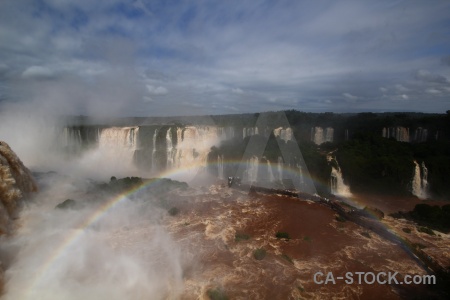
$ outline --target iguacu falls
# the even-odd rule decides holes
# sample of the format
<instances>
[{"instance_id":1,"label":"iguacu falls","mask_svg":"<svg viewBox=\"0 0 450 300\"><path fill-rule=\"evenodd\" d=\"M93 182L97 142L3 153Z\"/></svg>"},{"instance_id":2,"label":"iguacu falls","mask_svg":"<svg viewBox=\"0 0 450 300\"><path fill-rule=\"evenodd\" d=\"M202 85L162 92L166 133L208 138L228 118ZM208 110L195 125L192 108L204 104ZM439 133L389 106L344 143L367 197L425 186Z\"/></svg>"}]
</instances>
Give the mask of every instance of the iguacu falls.
<instances>
[{"instance_id":1,"label":"iguacu falls","mask_svg":"<svg viewBox=\"0 0 450 300\"><path fill-rule=\"evenodd\" d=\"M449 141L411 140L386 135L384 126L377 131L364 132L364 124L350 121L360 116L342 116L343 120L334 124L322 124L322 115L318 113L312 121L301 112L270 112L260 114L226 115L214 118L172 117L155 119L139 118L107 120L73 117L61 122L38 122L35 126L19 128L21 133L11 138L11 145L1 142L2 241L0 248L2 267L2 299L202 299L316 299L377 297L394 299L418 296L444 298L450 263L447 214L449 193L446 187L442 162L434 159L437 144ZM347 272L395 272L435 278L436 284L432 286L387 284L377 285L317 284L313 278L319 270L341 274ZM20 147L24 137L35 144L36 148ZM428 157L424 150L429 144L431 148Z\"/></svg>"},{"instance_id":2,"label":"iguacu falls","mask_svg":"<svg viewBox=\"0 0 450 300\"><path fill-rule=\"evenodd\" d=\"M450 1L332 1L144 0L122 1L0 0L0 300L205 300L450 299Z\"/></svg>"}]
</instances>

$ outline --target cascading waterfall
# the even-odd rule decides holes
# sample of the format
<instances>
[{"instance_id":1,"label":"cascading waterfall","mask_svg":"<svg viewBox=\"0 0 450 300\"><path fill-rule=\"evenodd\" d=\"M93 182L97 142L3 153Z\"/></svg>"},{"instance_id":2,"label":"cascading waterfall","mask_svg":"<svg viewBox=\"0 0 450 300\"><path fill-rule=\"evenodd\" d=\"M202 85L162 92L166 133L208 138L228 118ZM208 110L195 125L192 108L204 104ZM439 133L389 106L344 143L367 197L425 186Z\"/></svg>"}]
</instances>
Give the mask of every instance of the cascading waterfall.
<instances>
[{"instance_id":1,"label":"cascading waterfall","mask_svg":"<svg viewBox=\"0 0 450 300\"><path fill-rule=\"evenodd\" d=\"M301 165L299 164L297 164L297 168L299 169L299 175L300 185L301 187L304 183L303 171Z\"/></svg>"},{"instance_id":2,"label":"cascading waterfall","mask_svg":"<svg viewBox=\"0 0 450 300\"><path fill-rule=\"evenodd\" d=\"M251 183L253 182L257 182L258 178L259 161L258 157L254 156L247 161L246 180L246 181Z\"/></svg>"},{"instance_id":3,"label":"cascading waterfall","mask_svg":"<svg viewBox=\"0 0 450 300\"><path fill-rule=\"evenodd\" d=\"M98 164L105 163L105 168L111 172L120 172L126 170L130 170L135 167L133 163L134 159L134 154L138 146L137 140L137 136L139 128L137 127L113 127L109 128L104 128L100 131L99 142L96 152L98 156L97 161Z\"/></svg>"},{"instance_id":4,"label":"cascading waterfall","mask_svg":"<svg viewBox=\"0 0 450 300\"><path fill-rule=\"evenodd\" d=\"M82 140L81 133L80 129L68 128L70 127L66 127L63 129L62 136L62 145L67 153L71 155L74 154L79 153L82 148Z\"/></svg>"},{"instance_id":5,"label":"cascading waterfall","mask_svg":"<svg viewBox=\"0 0 450 300\"><path fill-rule=\"evenodd\" d=\"M156 159L155 161L156 155L156 141L159 129L155 129L152 140L152 166L151 170L154 171L156 171Z\"/></svg>"},{"instance_id":6,"label":"cascading waterfall","mask_svg":"<svg viewBox=\"0 0 450 300\"><path fill-rule=\"evenodd\" d=\"M341 196L348 197L352 195L350 189L350 187L346 184L345 183L343 177L342 172L337 161L335 157L329 155L328 154L327 159L329 162L334 161L336 165L336 167L332 165L332 168L330 180L330 185L331 193L335 195Z\"/></svg>"},{"instance_id":7,"label":"cascading waterfall","mask_svg":"<svg viewBox=\"0 0 450 300\"><path fill-rule=\"evenodd\" d=\"M167 168L171 168L174 164L175 153L173 145L172 136L172 128L170 128L167 130L166 137L166 146L167 160L166 164Z\"/></svg>"},{"instance_id":8,"label":"cascading waterfall","mask_svg":"<svg viewBox=\"0 0 450 300\"><path fill-rule=\"evenodd\" d=\"M224 159L223 155L218 155L217 161L218 171L218 178L220 179L224 179Z\"/></svg>"},{"instance_id":9,"label":"cascading waterfall","mask_svg":"<svg viewBox=\"0 0 450 300\"><path fill-rule=\"evenodd\" d=\"M281 182L283 178L283 161L282 157L278 157L277 167L278 175L278 180Z\"/></svg>"},{"instance_id":10,"label":"cascading waterfall","mask_svg":"<svg viewBox=\"0 0 450 300\"><path fill-rule=\"evenodd\" d=\"M414 161L415 166L414 171L414 175L411 183L412 187L412 191L413 195L414 195L421 199L426 199L428 196L428 170L426 167L424 162L422 162L420 166L417 162L418 161Z\"/></svg>"},{"instance_id":11,"label":"cascading waterfall","mask_svg":"<svg viewBox=\"0 0 450 300\"><path fill-rule=\"evenodd\" d=\"M273 173L271 164L269 160L267 160L267 167L268 171L269 179L270 182L274 182L275 180L274 174Z\"/></svg>"}]
</instances>

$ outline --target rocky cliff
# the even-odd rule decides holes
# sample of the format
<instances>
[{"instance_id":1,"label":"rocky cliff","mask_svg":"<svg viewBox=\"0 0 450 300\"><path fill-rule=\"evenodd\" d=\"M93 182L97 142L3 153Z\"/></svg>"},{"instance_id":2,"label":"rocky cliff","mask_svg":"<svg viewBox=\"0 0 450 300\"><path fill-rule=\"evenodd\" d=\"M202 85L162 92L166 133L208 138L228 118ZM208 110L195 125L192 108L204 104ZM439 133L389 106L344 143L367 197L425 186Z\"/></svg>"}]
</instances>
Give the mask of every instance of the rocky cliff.
<instances>
[{"instance_id":1,"label":"rocky cliff","mask_svg":"<svg viewBox=\"0 0 450 300\"><path fill-rule=\"evenodd\" d=\"M6 142L0 141L0 234L4 234L7 233L10 225L10 221L16 217L22 200L31 193L37 191L37 186L29 170L28 170Z\"/></svg>"}]
</instances>

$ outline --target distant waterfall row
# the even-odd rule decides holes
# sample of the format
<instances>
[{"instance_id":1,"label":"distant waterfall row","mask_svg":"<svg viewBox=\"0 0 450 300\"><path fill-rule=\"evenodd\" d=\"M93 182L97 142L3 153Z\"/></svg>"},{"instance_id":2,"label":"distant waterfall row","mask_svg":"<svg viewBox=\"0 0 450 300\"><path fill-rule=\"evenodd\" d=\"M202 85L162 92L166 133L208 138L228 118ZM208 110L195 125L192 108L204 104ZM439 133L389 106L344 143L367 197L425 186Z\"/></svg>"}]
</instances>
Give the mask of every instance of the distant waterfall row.
<instances>
[{"instance_id":1,"label":"distant waterfall row","mask_svg":"<svg viewBox=\"0 0 450 300\"><path fill-rule=\"evenodd\" d=\"M243 182L255 184L262 186L269 187L297 188L301 187L305 184L303 170L299 163L288 163L284 161L282 157L278 157L277 161L274 165L269 160L264 157L260 159L255 156L253 156L246 161L246 168L243 174Z\"/></svg>"}]
</instances>

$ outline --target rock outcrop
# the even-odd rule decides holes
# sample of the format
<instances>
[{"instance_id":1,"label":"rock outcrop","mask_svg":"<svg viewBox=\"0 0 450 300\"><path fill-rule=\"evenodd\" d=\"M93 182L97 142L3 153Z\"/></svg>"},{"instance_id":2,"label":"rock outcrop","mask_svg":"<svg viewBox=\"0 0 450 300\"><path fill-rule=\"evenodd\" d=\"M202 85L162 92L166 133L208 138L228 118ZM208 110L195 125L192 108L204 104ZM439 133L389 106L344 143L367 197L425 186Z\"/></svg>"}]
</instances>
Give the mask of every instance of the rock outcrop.
<instances>
[{"instance_id":1,"label":"rock outcrop","mask_svg":"<svg viewBox=\"0 0 450 300\"><path fill-rule=\"evenodd\" d=\"M0 141L0 235L8 232L9 226L12 219L16 218L21 201L31 193L37 191L37 186L30 172L6 142Z\"/></svg>"}]
</instances>

